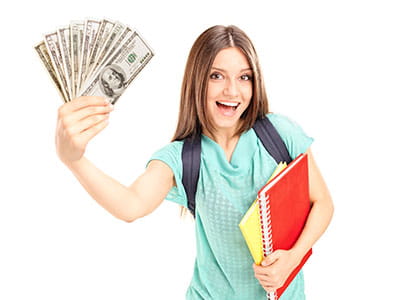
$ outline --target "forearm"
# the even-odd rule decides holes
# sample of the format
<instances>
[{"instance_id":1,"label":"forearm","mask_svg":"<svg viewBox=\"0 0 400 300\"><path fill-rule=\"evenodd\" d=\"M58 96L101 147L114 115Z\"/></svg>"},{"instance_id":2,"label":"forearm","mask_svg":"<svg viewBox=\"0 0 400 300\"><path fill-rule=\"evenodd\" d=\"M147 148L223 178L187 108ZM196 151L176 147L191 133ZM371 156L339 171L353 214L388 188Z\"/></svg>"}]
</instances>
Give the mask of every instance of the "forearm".
<instances>
[{"instance_id":1,"label":"forearm","mask_svg":"<svg viewBox=\"0 0 400 300\"><path fill-rule=\"evenodd\" d=\"M303 230L295 245L292 247L291 252L296 256L298 261L300 261L308 251L310 249L326 230L331 220L333 213L333 206L331 201L316 201L313 205L310 211L307 221Z\"/></svg>"},{"instance_id":2,"label":"forearm","mask_svg":"<svg viewBox=\"0 0 400 300\"><path fill-rule=\"evenodd\" d=\"M137 210L137 200L133 192L117 181L104 173L88 160L84 156L82 158L71 163L66 163L67 166L72 172L81 184L94 200L114 216L125 221L132 221L138 217L136 216Z\"/></svg>"}]
</instances>

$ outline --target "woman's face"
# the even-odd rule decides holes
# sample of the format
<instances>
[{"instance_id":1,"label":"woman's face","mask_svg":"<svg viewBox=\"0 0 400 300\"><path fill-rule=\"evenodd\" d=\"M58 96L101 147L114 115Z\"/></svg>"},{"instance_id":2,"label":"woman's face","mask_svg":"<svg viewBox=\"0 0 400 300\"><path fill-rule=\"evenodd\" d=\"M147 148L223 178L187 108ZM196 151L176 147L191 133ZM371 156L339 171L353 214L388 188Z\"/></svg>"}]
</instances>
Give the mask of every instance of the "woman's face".
<instances>
[{"instance_id":1,"label":"woman's face","mask_svg":"<svg viewBox=\"0 0 400 300\"><path fill-rule=\"evenodd\" d=\"M216 56L212 66L208 84L207 97L207 112L211 119L216 130L233 129L237 129L239 118L249 105L252 97L252 70L245 55L237 47L231 47L221 50Z\"/></svg>"}]
</instances>

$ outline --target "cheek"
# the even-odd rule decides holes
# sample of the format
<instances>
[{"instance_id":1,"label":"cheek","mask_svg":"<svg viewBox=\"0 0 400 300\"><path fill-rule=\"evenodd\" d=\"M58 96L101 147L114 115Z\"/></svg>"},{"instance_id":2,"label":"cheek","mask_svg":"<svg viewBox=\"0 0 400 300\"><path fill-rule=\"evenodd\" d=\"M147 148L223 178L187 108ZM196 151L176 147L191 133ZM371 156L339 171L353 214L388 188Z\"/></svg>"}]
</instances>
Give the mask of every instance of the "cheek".
<instances>
[{"instance_id":1,"label":"cheek","mask_svg":"<svg viewBox=\"0 0 400 300\"><path fill-rule=\"evenodd\" d=\"M218 85L211 83L209 83L207 90L207 100L215 100L215 99L219 94L219 90Z\"/></svg>"},{"instance_id":2,"label":"cheek","mask_svg":"<svg viewBox=\"0 0 400 300\"><path fill-rule=\"evenodd\" d=\"M251 100L253 92L252 85L250 85L246 86L242 91L242 95L243 99L244 100L249 102Z\"/></svg>"}]
</instances>

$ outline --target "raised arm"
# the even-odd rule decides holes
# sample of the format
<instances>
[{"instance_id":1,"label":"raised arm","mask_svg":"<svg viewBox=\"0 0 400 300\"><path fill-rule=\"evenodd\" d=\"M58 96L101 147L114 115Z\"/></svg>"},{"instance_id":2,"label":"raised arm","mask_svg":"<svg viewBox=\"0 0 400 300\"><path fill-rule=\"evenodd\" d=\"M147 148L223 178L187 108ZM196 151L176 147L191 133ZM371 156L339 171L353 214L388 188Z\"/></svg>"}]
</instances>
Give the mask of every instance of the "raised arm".
<instances>
[{"instance_id":1,"label":"raised arm","mask_svg":"<svg viewBox=\"0 0 400 300\"><path fill-rule=\"evenodd\" d=\"M56 146L58 155L63 163L69 168L89 194L103 207L117 218L129 222L133 221L150 213L159 206L174 183L173 171L163 162L155 160L150 162L144 173L135 180L130 187L123 185L100 170L83 155L89 141L108 125L108 115L113 108L101 97L80 97L60 107L58 117L56 136Z\"/></svg>"}]
</instances>

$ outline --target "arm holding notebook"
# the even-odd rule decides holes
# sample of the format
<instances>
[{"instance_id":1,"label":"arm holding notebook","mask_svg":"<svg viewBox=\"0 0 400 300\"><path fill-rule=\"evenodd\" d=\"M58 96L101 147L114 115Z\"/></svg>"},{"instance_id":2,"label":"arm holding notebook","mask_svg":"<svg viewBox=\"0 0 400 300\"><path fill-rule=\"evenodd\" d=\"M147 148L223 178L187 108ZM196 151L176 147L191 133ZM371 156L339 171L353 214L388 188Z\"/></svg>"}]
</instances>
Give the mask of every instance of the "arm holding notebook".
<instances>
[{"instance_id":1,"label":"arm holding notebook","mask_svg":"<svg viewBox=\"0 0 400 300\"><path fill-rule=\"evenodd\" d=\"M329 191L325 182L313 157L311 150L306 151L308 155L309 173L309 188L311 205L311 209L302 233L293 247L289 250L275 250L272 254L265 258L260 266L254 264L254 268L255 276L266 291L273 291L282 286L287 278L299 263L304 256L324 232L328 226L332 217L333 211L333 203Z\"/></svg>"}]
</instances>

